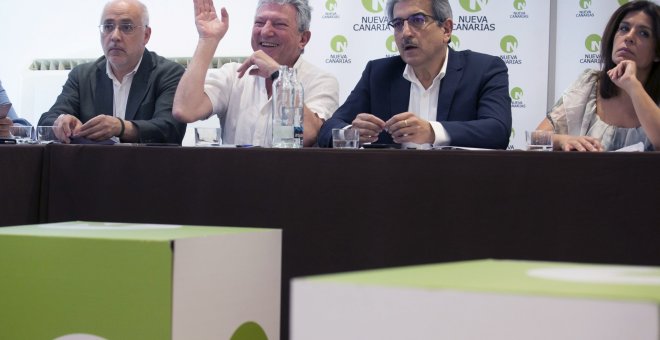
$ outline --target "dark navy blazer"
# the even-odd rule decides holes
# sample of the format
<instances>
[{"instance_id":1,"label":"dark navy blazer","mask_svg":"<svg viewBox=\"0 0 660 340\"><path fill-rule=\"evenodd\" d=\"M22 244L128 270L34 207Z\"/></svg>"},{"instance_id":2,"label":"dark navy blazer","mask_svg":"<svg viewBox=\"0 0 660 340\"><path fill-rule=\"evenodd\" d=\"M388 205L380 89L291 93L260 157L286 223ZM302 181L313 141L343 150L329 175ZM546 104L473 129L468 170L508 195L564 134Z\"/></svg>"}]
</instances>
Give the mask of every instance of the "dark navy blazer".
<instances>
[{"instance_id":1,"label":"dark navy blazer","mask_svg":"<svg viewBox=\"0 0 660 340\"><path fill-rule=\"evenodd\" d=\"M441 83L436 120L441 122L451 139L451 145L483 148L504 149L508 146L512 121L507 66L500 58L467 50L456 52L449 48L449 53L446 74ZM345 102L321 128L318 139L319 146L328 147L332 145L331 132L333 128L340 128L352 123L358 113L370 113L385 121L397 114L408 111L411 83L402 76L406 65L400 56L369 61L361 78ZM379 136L377 143L393 143L391 136L383 131Z\"/></svg>"}]
</instances>

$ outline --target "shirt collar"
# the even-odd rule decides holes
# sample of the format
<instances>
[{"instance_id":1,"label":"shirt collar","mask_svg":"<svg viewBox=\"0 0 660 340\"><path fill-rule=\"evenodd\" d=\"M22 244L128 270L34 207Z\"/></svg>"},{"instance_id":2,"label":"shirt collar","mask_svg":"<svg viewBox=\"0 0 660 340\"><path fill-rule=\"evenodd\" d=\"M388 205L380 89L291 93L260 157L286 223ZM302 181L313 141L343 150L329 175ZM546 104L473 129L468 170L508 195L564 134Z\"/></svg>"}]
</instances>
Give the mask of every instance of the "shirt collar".
<instances>
[{"instance_id":1,"label":"shirt collar","mask_svg":"<svg viewBox=\"0 0 660 340\"><path fill-rule=\"evenodd\" d=\"M115 76L111 68L110 64L106 59L106 73L109 78L115 82L119 82L119 81ZM125 76L124 79L126 79L126 77L132 77L137 71L141 63L142 59L142 56L134 68L134 69Z\"/></svg>"},{"instance_id":2,"label":"shirt collar","mask_svg":"<svg viewBox=\"0 0 660 340\"><path fill-rule=\"evenodd\" d=\"M413 83L420 83L414 72L413 68L409 65L407 63L402 74L403 78ZM438 75L434 78L433 83L434 84L439 81L445 76L447 68L449 53L449 48L446 48L446 52L444 62Z\"/></svg>"}]
</instances>

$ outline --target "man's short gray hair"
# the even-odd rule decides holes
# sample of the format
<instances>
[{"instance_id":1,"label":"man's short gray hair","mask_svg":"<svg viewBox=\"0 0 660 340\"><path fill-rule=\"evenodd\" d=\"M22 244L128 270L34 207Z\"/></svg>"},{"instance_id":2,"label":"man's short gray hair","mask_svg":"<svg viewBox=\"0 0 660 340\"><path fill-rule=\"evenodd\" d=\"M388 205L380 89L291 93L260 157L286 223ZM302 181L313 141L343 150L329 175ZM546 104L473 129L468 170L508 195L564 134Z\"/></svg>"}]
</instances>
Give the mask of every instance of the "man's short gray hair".
<instances>
[{"instance_id":1,"label":"man's short gray hair","mask_svg":"<svg viewBox=\"0 0 660 340\"><path fill-rule=\"evenodd\" d=\"M297 15L297 23L299 32L309 31L311 19L311 13L312 9L307 0L259 0L257 7L258 10L262 5L272 3L282 5L290 4L296 9Z\"/></svg>"},{"instance_id":2,"label":"man's short gray hair","mask_svg":"<svg viewBox=\"0 0 660 340\"><path fill-rule=\"evenodd\" d=\"M141 25L148 26L149 24L149 13L147 7L143 3L138 0L109 0L103 8L101 20L103 20L103 17L105 14L106 9L112 4L119 2L123 2L132 3L136 4L140 9L141 13L141 18L142 22Z\"/></svg>"},{"instance_id":3,"label":"man's short gray hair","mask_svg":"<svg viewBox=\"0 0 660 340\"><path fill-rule=\"evenodd\" d=\"M447 19L452 17L452 10L448 0L430 0L432 9L433 15L439 24L443 22ZM388 0L386 5L386 9L388 16L389 20L393 20L393 9L395 5L399 2L405 1L407 0Z\"/></svg>"}]
</instances>

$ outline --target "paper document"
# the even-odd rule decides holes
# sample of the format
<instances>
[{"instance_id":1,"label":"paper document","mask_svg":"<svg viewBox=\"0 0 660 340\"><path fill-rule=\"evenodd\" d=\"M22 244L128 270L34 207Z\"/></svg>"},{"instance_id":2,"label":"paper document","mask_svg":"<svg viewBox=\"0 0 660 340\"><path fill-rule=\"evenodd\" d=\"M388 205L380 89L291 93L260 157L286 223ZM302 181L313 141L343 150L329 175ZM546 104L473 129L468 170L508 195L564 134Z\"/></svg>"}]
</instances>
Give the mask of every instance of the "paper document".
<instances>
[{"instance_id":1,"label":"paper document","mask_svg":"<svg viewBox=\"0 0 660 340\"><path fill-rule=\"evenodd\" d=\"M497 149L478 148L472 147L452 146L437 146L432 148L435 150L459 150L478 151L490 151L495 150Z\"/></svg>"},{"instance_id":2,"label":"paper document","mask_svg":"<svg viewBox=\"0 0 660 340\"><path fill-rule=\"evenodd\" d=\"M643 152L644 150L644 146L643 142L638 142L638 143L621 148L617 150L614 151L616 152Z\"/></svg>"}]
</instances>

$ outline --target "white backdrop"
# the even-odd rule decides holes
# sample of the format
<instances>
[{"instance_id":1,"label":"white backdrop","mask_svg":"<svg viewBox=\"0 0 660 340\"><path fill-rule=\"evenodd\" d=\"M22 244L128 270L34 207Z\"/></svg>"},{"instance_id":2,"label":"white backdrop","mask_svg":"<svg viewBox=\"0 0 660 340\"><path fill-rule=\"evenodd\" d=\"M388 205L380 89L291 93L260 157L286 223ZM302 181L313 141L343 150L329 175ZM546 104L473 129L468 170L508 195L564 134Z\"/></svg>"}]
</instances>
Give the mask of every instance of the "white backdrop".
<instances>
[{"instance_id":1,"label":"white backdrop","mask_svg":"<svg viewBox=\"0 0 660 340\"><path fill-rule=\"evenodd\" d=\"M613 11L623 0L450 0L456 25L452 45L457 50L469 49L499 56L508 63L513 107L514 133L511 146L522 147L524 130L536 127L551 104L584 68L599 68L593 55L599 52L599 40L605 23ZM41 102L52 103L59 92L64 79L61 74L43 90L35 91L27 69L35 58L95 58L102 54L97 27L105 0L61 0L55 1L35 0L33 1L4 1L0 7L0 42L4 46L0 55L0 78L19 114L35 124L44 108L33 105L35 96L41 96ZM387 30L384 8L385 0L309 0L313 7L312 38L305 52L305 59L336 74L340 82L340 101L344 100L357 81L367 60L397 54L391 31ZM197 40L191 0L144 0L151 13L152 38L147 47L166 57L191 56ZM256 0L216 0L216 7L226 6L230 15L230 29L215 55L221 56L238 56L251 54L249 41ZM217 124L217 119L213 118L206 124Z\"/></svg>"},{"instance_id":2,"label":"white backdrop","mask_svg":"<svg viewBox=\"0 0 660 340\"><path fill-rule=\"evenodd\" d=\"M555 99L559 98L562 92L574 81L583 70L589 68L600 69L600 41L606 24L609 18L619 5L628 1L606 0L577 0L573 1L559 1L557 5L558 20L557 31L557 50L556 57L561 63L562 67L556 75L555 94Z\"/></svg>"}]
</instances>

